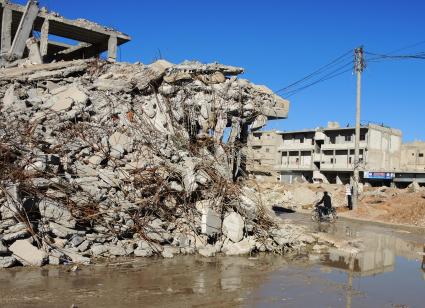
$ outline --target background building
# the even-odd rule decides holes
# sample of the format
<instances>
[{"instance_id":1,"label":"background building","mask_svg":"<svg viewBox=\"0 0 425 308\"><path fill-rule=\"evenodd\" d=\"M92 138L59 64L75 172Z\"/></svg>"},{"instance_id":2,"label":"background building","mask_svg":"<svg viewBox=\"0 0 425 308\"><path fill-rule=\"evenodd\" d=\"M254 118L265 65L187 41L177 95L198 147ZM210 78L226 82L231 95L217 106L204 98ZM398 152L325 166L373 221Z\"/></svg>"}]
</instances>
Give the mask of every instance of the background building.
<instances>
[{"instance_id":1,"label":"background building","mask_svg":"<svg viewBox=\"0 0 425 308\"><path fill-rule=\"evenodd\" d=\"M335 122L329 122L327 128L284 132L278 131L258 131L251 133L248 139L248 170L257 177L265 179L277 180L290 183L297 180L332 183L348 183L352 175L354 167L354 149L355 127L341 127ZM415 180L425 183L425 177L421 178L425 172L425 143L419 142L408 144L402 144L402 132L396 129L374 124L369 124L361 127L360 138L360 167L362 179L366 182L385 183L397 182L402 183L409 183Z\"/></svg>"}]
</instances>

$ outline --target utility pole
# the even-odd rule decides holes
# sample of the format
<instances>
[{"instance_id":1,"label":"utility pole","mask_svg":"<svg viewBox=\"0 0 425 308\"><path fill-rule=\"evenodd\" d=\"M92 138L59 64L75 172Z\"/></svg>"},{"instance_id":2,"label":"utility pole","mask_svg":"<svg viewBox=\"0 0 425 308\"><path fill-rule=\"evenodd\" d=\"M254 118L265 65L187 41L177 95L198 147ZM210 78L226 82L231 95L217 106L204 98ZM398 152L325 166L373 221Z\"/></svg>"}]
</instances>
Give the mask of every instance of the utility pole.
<instances>
[{"instance_id":1,"label":"utility pole","mask_svg":"<svg viewBox=\"0 0 425 308\"><path fill-rule=\"evenodd\" d=\"M357 86L356 109L356 114L355 137L354 164L354 168L353 199L353 209L356 209L358 207L359 177L359 169L360 165L359 156L360 130L360 122L361 100L361 74L364 68L363 47L359 47L354 49L354 69L357 74Z\"/></svg>"}]
</instances>

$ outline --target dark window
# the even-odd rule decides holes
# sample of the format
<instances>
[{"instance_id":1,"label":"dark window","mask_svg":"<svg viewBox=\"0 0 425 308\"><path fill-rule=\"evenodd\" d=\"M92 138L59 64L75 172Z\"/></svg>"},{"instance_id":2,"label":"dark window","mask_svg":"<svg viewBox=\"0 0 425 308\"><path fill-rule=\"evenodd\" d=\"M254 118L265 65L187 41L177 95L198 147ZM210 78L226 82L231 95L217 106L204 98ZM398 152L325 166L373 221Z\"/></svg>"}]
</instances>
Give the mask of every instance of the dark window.
<instances>
[{"instance_id":1,"label":"dark window","mask_svg":"<svg viewBox=\"0 0 425 308\"><path fill-rule=\"evenodd\" d=\"M300 140L300 143L304 143L304 138L301 137L299 140Z\"/></svg>"},{"instance_id":2,"label":"dark window","mask_svg":"<svg viewBox=\"0 0 425 308\"><path fill-rule=\"evenodd\" d=\"M351 141L351 135L347 135L349 136L345 136L345 141Z\"/></svg>"},{"instance_id":3,"label":"dark window","mask_svg":"<svg viewBox=\"0 0 425 308\"><path fill-rule=\"evenodd\" d=\"M419 153L419 157L424 157L424 154L423 153Z\"/></svg>"},{"instance_id":4,"label":"dark window","mask_svg":"<svg viewBox=\"0 0 425 308\"><path fill-rule=\"evenodd\" d=\"M415 156L414 152L413 154L412 152L412 156Z\"/></svg>"},{"instance_id":5,"label":"dark window","mask_svg":"<svg viewBox=\"0 0 425 308\"><path fill-rule=\"evenodd\" d=\"M264 150L268 153L269 152L269 148L267 148Z\"/></svg>"},{"instance_id":6,"label":"dark window","mask_svg":"<svg viewBox=\"0 0 425 308\"><path fill-rule=\"evenodd\" d=\"M366 139L366 135L364 134L360 134L360 141L365 141Z\"/></svg>"},{"instance_id":7,"label":"dark window","mask_svg":"<svg viewBox=\"0 0 425 308\"><path fill-rule=\"evenodd\" d=\"M289 154L286 152L282 152L282 156L287 156Z\"/></svg>"},{"instance_id":8,"label":"dark window","mask_svg":"<svg viewBox=\"0 0 425 308\"><path fill-rule=\"evenodd\" d=\"M334 163L334 159L332 157L330 160L331 165L332 164Z\"/></svg>"},{"instance_id":9,"label":"dark window","mask_svg":"<svg viewBox=\"0 0 425 308\"><path fill-rule=\"evenodd\" d=\"M349 164L353 163L352 162L352 157L349 157Z\"/></svg>"},{"instance_id":10,"label":"dark window","mask_svg":"<svg viewBox=\"0 0 425 308\"><path fill-rule=\"evenodd\" d=\"M330 138L330 142L331 144L335 144L336 139L335 136L331 136Z\"/></svg>"}]
</instances>

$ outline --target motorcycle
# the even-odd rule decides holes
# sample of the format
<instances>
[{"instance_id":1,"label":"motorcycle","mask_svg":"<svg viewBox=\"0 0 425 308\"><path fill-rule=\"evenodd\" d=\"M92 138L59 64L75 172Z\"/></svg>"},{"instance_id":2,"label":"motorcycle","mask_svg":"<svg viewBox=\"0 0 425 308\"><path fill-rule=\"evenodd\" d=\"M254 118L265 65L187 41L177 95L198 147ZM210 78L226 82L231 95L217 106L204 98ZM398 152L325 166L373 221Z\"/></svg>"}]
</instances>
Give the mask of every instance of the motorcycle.
<instances>
[{"instance_id":1,"label":"motorcycle","mask_svg":"<svg viewBox=\"0 0 425 308\"><path fill-rule=\"evenodd\" d=\"M338 217L337 214L336 209L333 207L325 213L322 213L322 217L320 217L320 215L321 207L314 207L312 213L312 220L318 222L326 221L331 223L336 221Z\"/></svg>"}]
</instances>

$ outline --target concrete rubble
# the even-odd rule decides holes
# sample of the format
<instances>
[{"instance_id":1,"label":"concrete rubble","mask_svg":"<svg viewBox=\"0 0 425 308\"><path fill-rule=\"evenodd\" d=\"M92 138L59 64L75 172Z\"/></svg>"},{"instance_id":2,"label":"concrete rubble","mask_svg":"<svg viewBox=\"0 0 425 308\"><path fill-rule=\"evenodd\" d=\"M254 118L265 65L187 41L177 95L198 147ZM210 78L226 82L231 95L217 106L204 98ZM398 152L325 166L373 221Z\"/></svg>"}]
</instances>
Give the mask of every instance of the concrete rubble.
<instances>
[{"instance_id":1,"label":"concrete rubble","mask_svg":"<svg viewBox=\"0 0 425 308\"><path fill-rule=\"evenodd\" d=\"M263 251L281 252L293 246L303 245L301 228L279 228L268 210L262 209L255 190L244 186L242 179L244 175L246 140L250 127L264 125L267 118L286 117L290 104L263 86L258 86L237 77L244 69L213 63L185 62L177 65L161 60L149 65L104 62L97 60L76 60L46 64L36 64L22 68L8 68L0 70L0 167L2 171L0 179L0 266L87 263L96 258L110 258L128 256L150 257L155 255L170 258L176 255L198 253L203 256L247 254Z\"/></svg>"}]
</instances>

